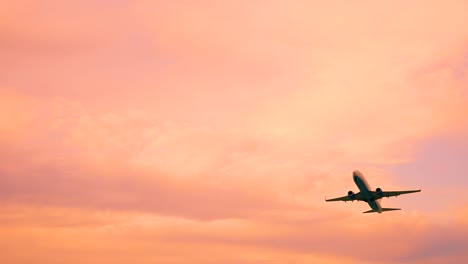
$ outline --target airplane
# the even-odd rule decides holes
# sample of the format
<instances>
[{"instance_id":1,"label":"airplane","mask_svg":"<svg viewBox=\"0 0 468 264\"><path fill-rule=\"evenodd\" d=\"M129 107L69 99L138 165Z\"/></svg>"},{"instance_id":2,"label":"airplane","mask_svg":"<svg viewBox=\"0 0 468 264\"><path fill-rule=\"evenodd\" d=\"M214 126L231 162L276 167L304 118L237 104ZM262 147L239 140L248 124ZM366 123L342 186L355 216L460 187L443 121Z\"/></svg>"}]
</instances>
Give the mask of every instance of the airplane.
<instances>
[{"instance_id":1,"label":"airplane","mask_svg":"<svg viewBox=\"0 0 468 264\"><path fill-rule=\"evenodd\" d=\"M422 190L394 191L384 191L380 188L376 188L376 191L372 191L363 175L360 171L356 170L353 173L353 179L358 188L359 188L360 192L356 193L349 191L347 196L337 198L329 199L324 198L326 202L337 201L344 201L344 202L357 200L358 201L364 201L368 203L371 209L362 213L380 213L388 211L401 210L400 208L383 208L381 207L379 199L386 197L398 196L403 194L407 194L412 193L419 192Z\"/></svg>"}]
</instances>

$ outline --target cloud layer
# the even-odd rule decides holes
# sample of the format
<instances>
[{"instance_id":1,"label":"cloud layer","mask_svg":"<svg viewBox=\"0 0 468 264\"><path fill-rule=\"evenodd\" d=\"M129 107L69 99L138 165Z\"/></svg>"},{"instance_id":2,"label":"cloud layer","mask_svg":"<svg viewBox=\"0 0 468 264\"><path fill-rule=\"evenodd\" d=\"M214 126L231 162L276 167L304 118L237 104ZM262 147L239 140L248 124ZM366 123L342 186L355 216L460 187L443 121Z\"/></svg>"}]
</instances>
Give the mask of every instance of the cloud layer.
<instances>
[{"instance_id":1,"label":"cloud layer","mask_svg":"<svg viewBox=\"0 0 468 264\"><path fill-rule=\"evenodd\" d=\"M468 199L461 197L467 184L460 176L468 172L463 158L468 141L468 76L468 27L464 12L468 7L463 1L428 1L380 3L373 1L319 4L308 1L203 1L197 4L181 1L56 2L35 3L27 0L0 4L0 150L0 208L1 262L89 263L89 259L101 263L357 263L459 263L466 259ZM424 188L420 194L382 201L387 207L402 207L404 211L379 215L362 215L368 206L362 203L324 203L324 196L341 196L353 189L351 170L362 170L374 189ZM365 245L379 245L369 253Z\"/></svg>"}]
</instances>

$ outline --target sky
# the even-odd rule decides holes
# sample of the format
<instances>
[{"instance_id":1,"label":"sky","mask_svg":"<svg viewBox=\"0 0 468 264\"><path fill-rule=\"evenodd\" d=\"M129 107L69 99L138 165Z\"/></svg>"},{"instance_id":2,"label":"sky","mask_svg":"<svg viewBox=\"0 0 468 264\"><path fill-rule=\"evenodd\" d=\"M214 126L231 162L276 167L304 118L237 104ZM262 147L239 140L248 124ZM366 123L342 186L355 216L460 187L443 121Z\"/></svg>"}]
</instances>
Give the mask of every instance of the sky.
<instances>
[{"instance_id":1,"label":"sky","mask_svg":"<svg viewBox=\"0 0 468 264\"><path fill-rule=\"evenodd\" d=\"M151 263L174 264L385 263L468 263L468 88L468 1L327 1L291 0L109 1L0 0L0 238L0 262L13 264L34 263ZM370 208L364 203L326 203L323 199L344 196L349 190L358 191L352 180L352 171L358 169L365 175L372 188L387 190L423 189L420 193L382 200L382 205L404 210L379 214L361 214Z\"/></svg>"}]
</instances>

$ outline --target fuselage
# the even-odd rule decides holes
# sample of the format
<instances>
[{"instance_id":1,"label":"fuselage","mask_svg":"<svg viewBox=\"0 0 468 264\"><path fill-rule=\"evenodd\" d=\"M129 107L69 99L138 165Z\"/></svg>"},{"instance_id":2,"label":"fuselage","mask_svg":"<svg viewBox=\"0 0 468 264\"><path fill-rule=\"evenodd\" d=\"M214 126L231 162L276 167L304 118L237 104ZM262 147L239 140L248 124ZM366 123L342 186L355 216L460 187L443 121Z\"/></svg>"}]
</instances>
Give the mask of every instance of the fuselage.
<instances>
[{"instance_id":1,"label":"fuselage","mask_svg":"<svg viewBox=\"0 0 468 264\"><path fill-rule=\"evenodd\" d=\"M383 212L382 211L382 208L378 199L373 198L371 189L365 178L363 174L357 170L356 170L354 171L353 172L353 180L359 189L363 198L365 202L367 202L372 209L373 210L379 213Z\"/></svg>"}]
</instances>

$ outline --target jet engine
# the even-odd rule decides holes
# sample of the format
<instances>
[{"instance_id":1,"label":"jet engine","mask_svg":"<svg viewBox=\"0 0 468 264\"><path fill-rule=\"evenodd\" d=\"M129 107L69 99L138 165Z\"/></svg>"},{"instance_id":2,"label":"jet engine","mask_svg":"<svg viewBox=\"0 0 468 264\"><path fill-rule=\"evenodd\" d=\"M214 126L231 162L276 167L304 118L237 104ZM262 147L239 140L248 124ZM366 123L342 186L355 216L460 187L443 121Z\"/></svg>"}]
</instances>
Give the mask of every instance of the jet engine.
<instances>
[{"instance_id":1,"label":"jet engine","mask_svg":"<svg viewBox=\"0 0 468 264\"><path fill-rule=\"evenodd\" d=\"M349 191L348 193L348 197L352 200L355 200L355 193L353 191Z\"/></svg>"},{"instance_id":2,"label":"jet engine","mask_svg":"<svg viewBox=\"0 0 468 264\"><path fill-rule=\"evenodd\" d=\"M377 188L376 191L376 192L378 196L378 197L382 198L383 196L383 192L381 188Z\"/></svg>"}]
</instances>

